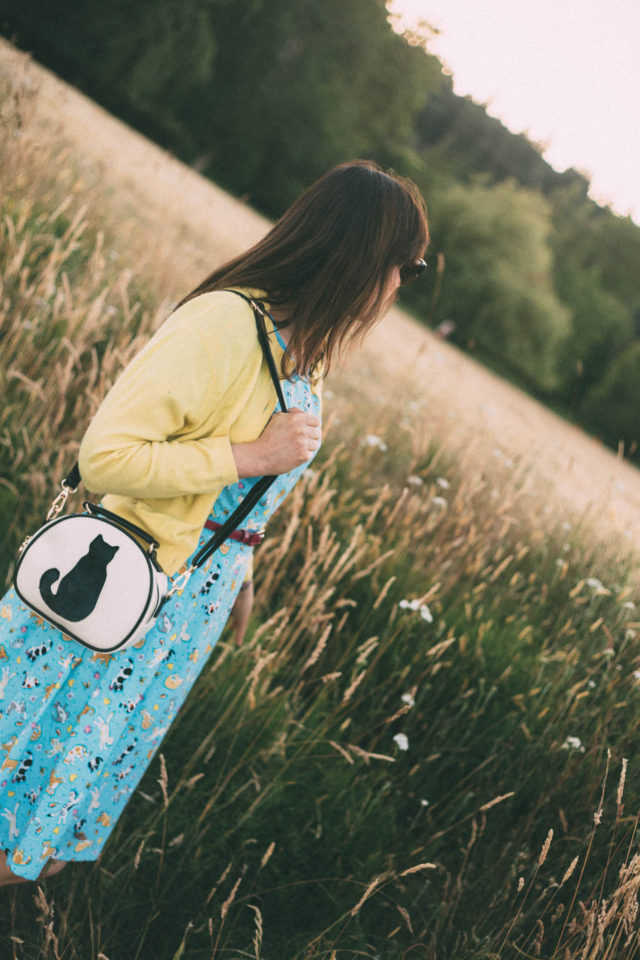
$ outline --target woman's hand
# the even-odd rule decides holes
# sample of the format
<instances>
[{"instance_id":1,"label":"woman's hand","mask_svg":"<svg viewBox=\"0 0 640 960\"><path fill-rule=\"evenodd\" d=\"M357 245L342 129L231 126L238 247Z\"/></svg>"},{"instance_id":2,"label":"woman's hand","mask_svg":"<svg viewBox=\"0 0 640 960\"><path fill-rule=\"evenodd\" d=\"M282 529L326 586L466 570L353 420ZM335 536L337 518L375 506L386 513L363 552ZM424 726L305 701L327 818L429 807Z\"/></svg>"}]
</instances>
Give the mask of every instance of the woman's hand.
<instances>
[{"instance_id":1,"label":"woman's hand","mask_svg":"<svg viewBox=\"0 0 640 960\"><path fill-rule=\"evenodd\" d=\"M252 610L254 597L253 580L244 582L238 594L231 610L230 616L235 637L235 642L237 646L241 646L245 636Z\"/></svg>"},{"instance_id":2,"label":"woman's hand","mask_svg":"<svg viewBox=\"0 0 640 960\"><path fill-rule=\"evenodd\" d=\"M315 415L293 407L286 413L275 413L257 440L249 443L231 444L239 478L287 473L308 461L318 449L321 439L321 422Z\"/></svg>"}]
</instances>

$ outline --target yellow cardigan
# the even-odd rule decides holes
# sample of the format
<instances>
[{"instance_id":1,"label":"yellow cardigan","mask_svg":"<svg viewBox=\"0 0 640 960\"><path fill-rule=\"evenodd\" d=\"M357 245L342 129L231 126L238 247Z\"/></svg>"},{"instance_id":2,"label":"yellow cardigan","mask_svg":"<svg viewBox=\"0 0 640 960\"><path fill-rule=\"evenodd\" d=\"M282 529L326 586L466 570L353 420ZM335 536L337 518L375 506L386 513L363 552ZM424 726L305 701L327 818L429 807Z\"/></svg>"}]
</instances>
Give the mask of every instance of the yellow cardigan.
<instances>
[{"instance_id":1,"label":"yellow cardigan","mask_svg":"<svg viewBox=\"0 0 640 960\"><path fill-rule=\"evenodd\" d=\"M197 296L176 310L121 374L99 408L82 441L79 453L79 467L84 484L93 491L107 494L103 502L107 508L149 531L159 543L158 560L167 574L174 574L192 553L213 504L224 486L239 481L231 444L257 440L275 410L277 396L257 335L253 310L241 297L229 292L217 291ZM266 325L275 362L281 378L283 350L267 317ZM313 391L320 397L321 379L313 381ZM243 290L250 295L265 297L261 291Z\"/></svg>"}]
</instances>

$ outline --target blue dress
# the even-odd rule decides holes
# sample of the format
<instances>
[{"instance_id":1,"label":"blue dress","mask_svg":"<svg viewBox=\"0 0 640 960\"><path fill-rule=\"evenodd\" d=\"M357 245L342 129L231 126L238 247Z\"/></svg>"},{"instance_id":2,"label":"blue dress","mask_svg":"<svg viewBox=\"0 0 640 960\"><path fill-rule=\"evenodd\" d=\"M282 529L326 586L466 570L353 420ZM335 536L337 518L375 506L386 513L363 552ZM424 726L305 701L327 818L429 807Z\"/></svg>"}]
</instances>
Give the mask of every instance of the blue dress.
<instances>
[{"instance_id":1,"label":"blue dress","mask_svg":"<svg viewBox=\"0 0 640 960\"><path fill-rule=\"evenodd\" d=\"M229 540L192 576L184 591L173 596L156 624L140 643L115 655L95 653L63 635L30 612L10 589L0 601L0 848L6 852L10 869L22 877L35 880L50 856L65 860L97 860L116 822L219 638L247 572L252 547ZM308 463L279 476L243 523L243 528L260 530L295 485ZM307 380L297 377L281 382L287 404L320 415L320 403ZM258 478L249 478L224 488L215 502L209 519L220 523L233 511ZM204 529L198 549L212 534Z\"/></svg>"}]
</instances>

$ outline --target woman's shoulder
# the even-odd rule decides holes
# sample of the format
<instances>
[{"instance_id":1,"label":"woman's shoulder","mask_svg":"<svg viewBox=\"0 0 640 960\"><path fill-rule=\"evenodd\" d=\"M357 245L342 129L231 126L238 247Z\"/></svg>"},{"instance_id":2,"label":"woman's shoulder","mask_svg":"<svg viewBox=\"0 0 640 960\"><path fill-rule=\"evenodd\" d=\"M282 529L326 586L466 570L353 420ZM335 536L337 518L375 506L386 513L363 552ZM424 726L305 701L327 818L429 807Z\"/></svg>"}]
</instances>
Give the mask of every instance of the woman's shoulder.
<instances>
[{"instance_id":1,"label":"woman's shoulder","mask_svg":"<svg viewBox=\"0 0 640 960\"><path fill-rule=\"evenodd\" d=\"M176 308L167 319L167 323L176 326L188 326L195 323L202 332L215 336L221 329L228 328L231 333L237 327L239 332L255 328L253 313L249 304L243 297L229 290L218 290L200 294L188 300Z\"/></svg>"},{"instance_id":2,"label":"woman's shoulder","mask_svg":"<svg viewBox=\"0 0 640 960\"><path fill-rule=\"evenodd\" d=\"M260 351L253 312L246 300L230 291L221 290L199 294L177 307L169 316L160 329L172 337L180 339L196 337L212 356L220 353L221 346L235 355L237 360L248 359L254 354L259 357Z\"/></svg>"}]
</instances>

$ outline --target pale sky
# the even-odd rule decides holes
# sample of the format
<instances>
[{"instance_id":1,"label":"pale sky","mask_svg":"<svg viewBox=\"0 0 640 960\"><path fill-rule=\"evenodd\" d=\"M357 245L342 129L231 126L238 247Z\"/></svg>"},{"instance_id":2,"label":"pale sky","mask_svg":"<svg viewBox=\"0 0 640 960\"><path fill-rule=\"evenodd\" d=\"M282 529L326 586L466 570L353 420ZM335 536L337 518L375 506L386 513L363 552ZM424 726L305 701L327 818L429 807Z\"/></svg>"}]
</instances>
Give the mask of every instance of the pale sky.
<instances>
[{"instance_id":1,"label":"pale sky","mask_svg":"<svg viewBox=\"0 0 640 960\"><path fill-rule=\"evenodd\" d=\"M640 0L391 0L389 10L401 13L408 26L424 21L441 31L428 42L428 49L439 57L452 74L457 95L470 95L513 131L525 133L530 139L545 146L544 156L558 171L573 166L590 180L593 199L640 223Z\"/></svg>"}]
</instances>

